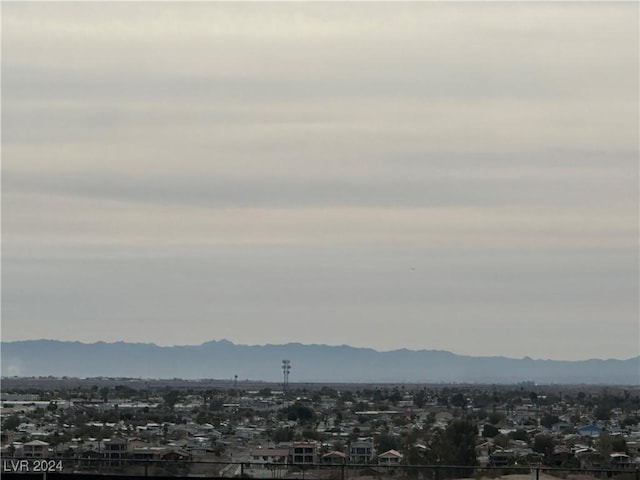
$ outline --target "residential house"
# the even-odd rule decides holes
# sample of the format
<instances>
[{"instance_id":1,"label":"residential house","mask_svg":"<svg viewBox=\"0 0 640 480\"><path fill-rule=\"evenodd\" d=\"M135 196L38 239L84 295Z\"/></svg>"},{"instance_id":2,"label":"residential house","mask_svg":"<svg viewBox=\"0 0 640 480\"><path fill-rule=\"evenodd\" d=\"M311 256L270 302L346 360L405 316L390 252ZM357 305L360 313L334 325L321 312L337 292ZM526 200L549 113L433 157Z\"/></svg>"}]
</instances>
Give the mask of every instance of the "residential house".
<instances>
[{"instance_id":1,"label":"residential house","mask_svg":"<svg viewBox=\"0 0 640 480\"><path fill-rule=\"evenodd\" d=\"M294 464L311 464L316 463L317 444L312 442L294 442L292 452L292 460Z\"/></svg>"},{"instance_id":2,"label":"residential house","mask_svg":"<svg viewBox=\"0 0 640 480\"><path fill-rule=\"evenodd\" d=\"M373 438L359 438L358 440L354 441L350 444L349 451L349 459L351 463L358 464L362 464L369 463L373 459L374 455L374 447Z\"/></svg>"},{"instance_id":3,"label":"residential house","mask_svg":"<svg viewBox=\"0 0 640 480\"><path fill-rule=\"evenodd\" d=\"M575 452L565 445L556 445L550 457L549 462L550 466L557 467L575 467L577 461L575 456Z\"/></svg>"},{"instance_id":4,"label":"residential house","mask_svg":"<svg viewBox=\"0 0 640 480\"><path fill-rule=\"evenodd\" d=\"M499 449L494 451L489 455L488 466L498 467L505 466L512 464L514 461L515 456L513 450L509 449L503 450Z\"/></svg>"},{"instance_id":5,"label":"residential house","mask_svg":"<svg viewBox=\"0 0 640 480\"><path fill-rule=\"evenodd\" d=\"M402 461L403 455L397 451L392 449L378 455L378 464L382 466L392 466L399 465Z\"/></svg>"},{"instance_id":6,"label":"residential house","mask_svg":"<svg viewBox=\"0 0 640 480\"><path fill-rule=\"evenodd\" d=\"M122 464L122 460L126 458L128 451L128 443L126 439L115 437L104 441L103 442L103 455L106 460L108 460L108 464L112 466L118 466Z\"/></svg>"},{"instance_id":7,"label":"residential house","mask_svg":"<svg viewBox=\"0 0 640 480\"><path fill-rule=\"evenodd\" d=\"M23 448L22 455L27 458L43 458L48 457L49 453L49 443L39 440L34 440L23 444Z\"/></svg>"},{"instance_id":8,"label":"residential house","mask_svg":"<svg viewBox=\"0 0 640 480\"><path fill-rule=\"evenodd\" d=\"M576 457L579 463L579 467L583 469L597 469L602 468L603 464L603 458L601 454L591 448L587 448L580 451L575 452Z\"/></svg>"},{"instance_id":9,"label":"residential house","mask_svg":"<svg viewBox=\"0 0 640 480\"><path fill-rule=\"evenodd\" d=\"M291 451L287 448L253 448L250 452L251 463L260 465L277 464L283 464L287 463Z\"/></svg>"},{"instance_id":10,"label":"residential house","mask_svg":"<svg viewBox=\"0 0 640 480\"><path fill-rule=\"evenodd\" d=\"M163 454L167 452L167 447L151 446L138 446L131 449L131 455L134 460L159 460Z\"/></svg>"},{"instance_id":11,"label":"residential house","mask_svg":"<svg viewBox=\"0 0 640 480\"><path fill-rule=\"evenodd\" d=\"M601 431L601 429L597 426L592 424L577 428L577 432L580 436L585 437L591 437L595 438L599 436Z\"/></svg>"},{"instance_id":12,"label":"residential house","mask_svg":"<svg viewBox=\"0 0 640 480\"><path fill-rule=\"evenodd\" d=\"M634 467L629 456L623 453L611 453L610 456L610 462L611 468L618 469L629 469Z\"/></svg>"},{"instance_id":13,"label":"residential house","mask_svg":"<svg viewBox=\"0 0 640 480\"><path fill-rule=\"evenodd\" d=\"M185 461L189 461L192 457L190 453L180 449L170 449L160 456L163 461L181 462Z\"/></svg>"},{"instance_id":14,"label":"residential house","mask_svg":"<svg viewBox=\"0 0 640 480\"><path fill-rule=\"evenodd\" d=\"M101 464L102 460L102 454L96 449L90 447L82 450L79 454L80 461L80 465L85 468L89 468L96 469L96 471Z\"/></svg>"},{"instance_id":15,"label":"residential house","mask_svg":"<svg viewBox=\"0 0 640 480\"><path fill-rule=\"evenodd\" d=\"M323 464L336 465L341 465L346 463L347 457L345 453L338 451L332 451L323 455L321 461Z\"/></svg>"}]
</instances>

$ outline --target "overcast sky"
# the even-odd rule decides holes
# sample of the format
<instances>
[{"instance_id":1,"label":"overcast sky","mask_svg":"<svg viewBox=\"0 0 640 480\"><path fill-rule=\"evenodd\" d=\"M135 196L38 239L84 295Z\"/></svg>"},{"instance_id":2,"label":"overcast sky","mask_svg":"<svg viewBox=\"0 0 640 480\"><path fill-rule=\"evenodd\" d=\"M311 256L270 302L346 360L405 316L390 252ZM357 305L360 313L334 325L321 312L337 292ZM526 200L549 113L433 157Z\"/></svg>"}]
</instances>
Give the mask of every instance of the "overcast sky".
<instances>
[{"instance_id":1,"label":"overcast sky","mask_svg":"<svg viewBox=\"0 0 640 480\"><path fill-rule=\"evenodd\" d=\"M182 346L222 338L245 344L300 342L355 345L379 349L443 349L462 354L564 359L627 358L639 354L638 209L639 82L638 4L560 3L14 3L2 2L2 337L4 341L45 338L86 341L130 341Z\"/></svg>"}]
</instances>

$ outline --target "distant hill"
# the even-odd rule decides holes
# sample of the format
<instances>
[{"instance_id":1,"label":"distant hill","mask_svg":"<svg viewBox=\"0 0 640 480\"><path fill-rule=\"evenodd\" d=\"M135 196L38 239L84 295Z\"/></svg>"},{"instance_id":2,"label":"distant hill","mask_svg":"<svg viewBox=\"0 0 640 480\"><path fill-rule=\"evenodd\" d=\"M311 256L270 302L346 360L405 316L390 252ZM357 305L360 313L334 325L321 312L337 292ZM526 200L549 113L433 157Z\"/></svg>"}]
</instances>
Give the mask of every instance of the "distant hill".
<instances>
[{"instance_id":1,"label":"distant hill","mask_svg":"<svg viewBox=\"0 0 640 480\"><path fill-rule=\"evenodd\" d=\"M1 376L42 376L168 378L196 378L228 379L238 375L238 379L281 381L281 360L290 359L292 366L290 382L315 382L476 383L514 383L532 381L541 384L583 384L640 385L640 356L625 360L601 360L565 361L462 356L445 351L429 350L414 351L405 349L383 352L371 349L340 346L290 344L257 346L237 345L225 340L208 342L195 346L160 347L154 344L128 343L123 342L109 343L99 342L91 344L46 340L1 342Z\"/></svg>"}]
</instances>

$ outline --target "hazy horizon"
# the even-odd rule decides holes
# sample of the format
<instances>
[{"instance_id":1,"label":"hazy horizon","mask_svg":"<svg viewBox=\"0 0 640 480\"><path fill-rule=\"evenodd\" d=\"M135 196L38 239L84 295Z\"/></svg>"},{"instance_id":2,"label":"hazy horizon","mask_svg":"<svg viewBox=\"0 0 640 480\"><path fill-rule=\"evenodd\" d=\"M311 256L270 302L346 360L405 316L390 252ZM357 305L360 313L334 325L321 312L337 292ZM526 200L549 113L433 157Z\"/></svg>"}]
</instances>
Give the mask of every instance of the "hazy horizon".
<instances>
[{"instance_id":1,"label":"hazy horizon","mask_svg":"<svg viewBox=\"0 0 640 480\"><path fill-rule=\"evenodd\" d=\"M64 343L68 342L89 345L101 343L110 344L119 344L124 343L134 345L152 345L164 348L181 347L196 347L211 343L217 343L228 342L237 346L259 347L266 346L282 346L293 345L310 346L343 347L357 349L371 350L382 353L389 352L395 352L404 350L414 352L424 351L445 352L460 356L476 357L483 358L496 357L513 359L551 360L555 361L559 359L552 358L538 357L525 354L518 356L512 356L502 355L498 353L483 355L473 355L463 352L436 348L422 349L404 348L382 349L361 345L295 342L295 341L283 343L244 343L238 342L225 338L205 340L199 343L185 344L166 344L148 341L140 341L140 342L121 340L103 341L104 340L88 341L83 341L71 339L38 338L36 339L20 339L8 341L2 339L2 343L27 342L52 341ZM602 357L578 358L570 361L601 360L628 360L640 358L640 353L627 357Z\"/></svg>"},{"instance_id":2,"label":"hazy horizon","mask_svg":"<svg viewBox=\"0 0 640 480\"><path fill-rule=\"evenodd\" d=\"M206 338L228 338L239 344L284 343L347 344L377 349L447 350L465 355L573 359L634 357L640 353L639 266L639 4L635 2L462 2L338 3L2 2L2 340L41 338L191 344Z\"/></svg>"}]
</instances>

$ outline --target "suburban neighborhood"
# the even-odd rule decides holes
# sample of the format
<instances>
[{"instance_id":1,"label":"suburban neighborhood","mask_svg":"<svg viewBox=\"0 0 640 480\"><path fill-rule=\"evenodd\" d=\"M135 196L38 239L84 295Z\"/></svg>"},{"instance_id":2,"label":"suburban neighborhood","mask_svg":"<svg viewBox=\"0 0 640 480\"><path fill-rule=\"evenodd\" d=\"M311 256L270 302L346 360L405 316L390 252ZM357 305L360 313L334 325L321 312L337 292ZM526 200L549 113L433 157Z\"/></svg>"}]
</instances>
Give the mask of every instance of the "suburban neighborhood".
<instances>
[{"instance_id":1,"label":"suburban neighborhood","mask_svg":"<svg viewBox=\"0 0 640 480\"><path fill-rule=\"evenodd\" d=\"M144 386L125 378L92 384L91 378L83 380L80 386L42 389L26 388L2 389L2 459L58 459L68 472L131 472L148 475L178 475L271 478L302 474L305 478L326 478L345 468L353 475L409 474L420 466L465 466L477 469L541 467L559 469L610 470L620 474L637 471L640 466L640 399L638 389L617 387L571 386L540 386L529 383L508 386L454 385L276 385L246 385L236 382L216 388L208 386ZM470 476L459 472L441 470L441 477Z\"/></svg>"}]
</instances>

